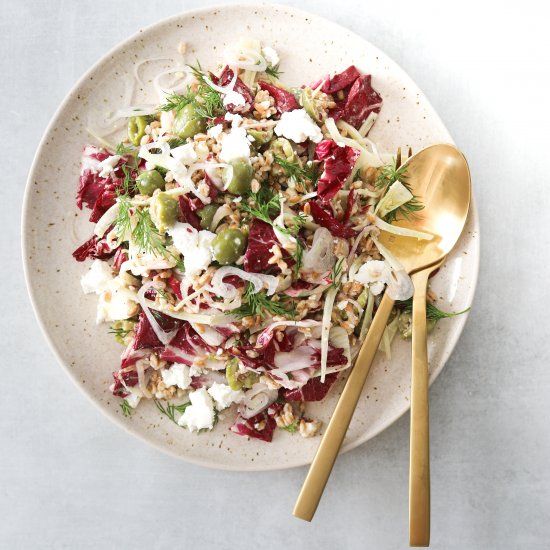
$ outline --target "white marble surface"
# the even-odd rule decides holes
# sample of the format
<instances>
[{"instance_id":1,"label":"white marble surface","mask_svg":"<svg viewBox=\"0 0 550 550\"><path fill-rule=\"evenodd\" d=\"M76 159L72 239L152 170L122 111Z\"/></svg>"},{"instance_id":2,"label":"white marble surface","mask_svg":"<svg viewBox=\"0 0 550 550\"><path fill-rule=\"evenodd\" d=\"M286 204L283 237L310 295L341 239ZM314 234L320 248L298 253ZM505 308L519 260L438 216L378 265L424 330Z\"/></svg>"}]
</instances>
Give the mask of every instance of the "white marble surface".
<instances>
[{"instance_id":1,"label":"white marble surface","mask_svg":"<svg viewBox=\"0 0 550 550\"><path fill-rule=\"evenodd\" d=\"M251 548L394 549L407 548L408 416L369 443L339 459L314 522L310 526L291 517L291 509L306 469L254 474L209 471L163 455L119 430L94 409L69 381L48 350L31 311L22 276L19 242L20 209L26 176L37 144L55 108L80 74L116 43L155 20L207 2L164 0L75 0L1 2L0 94L3 165L1 186L3 311L0 321L4 355L0 423L0 549ZM436 549L548 549L550 542L550 484L549 459L550 375L547 319L550 185L546 163L550 118L548 104L550 38L539 2L505 3L490 9L478 1L457 3L396 1L360 3L303 0L298 6L331 18L368 38L400 63L427 94L470 161L482 224L482 261L478 291L471 318L448 365L431 390L433 511L432 547Z\"/></svg>"}]
</instances>

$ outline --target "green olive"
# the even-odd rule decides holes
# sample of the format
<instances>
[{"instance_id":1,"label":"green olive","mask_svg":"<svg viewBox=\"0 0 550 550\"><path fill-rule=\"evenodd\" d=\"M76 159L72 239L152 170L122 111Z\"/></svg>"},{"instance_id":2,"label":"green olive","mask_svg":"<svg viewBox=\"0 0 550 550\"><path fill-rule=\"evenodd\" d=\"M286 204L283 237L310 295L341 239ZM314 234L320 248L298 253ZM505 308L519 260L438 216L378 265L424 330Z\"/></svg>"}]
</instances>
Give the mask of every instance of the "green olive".
<instances>
[{"instance_id":1,"label":"green olive","mask_svg":"<svg viewBox=\"0 0 550 550\"><path fill-rule=\"evenodd\" d=\"M301 90L299 101L301 105L306 111L308 115L318 123L321 123L318 107L313 97L313 93L311 89L306 87Z\"/></svg>"},{"instance_id":2,"label":"green olive","mask_svg":"<svg viewBox=\"0 0 550 550\"><path fill-rule=\"evenodd\" d=\"M175 118L173 125L173 132L177 134L181 138L186 138L193 137L195 134L206 131L206 120L198 116L195 106L192 104L188 104L179 111Z\"/></svg>"},{"instance_id":3,"label":"green olive","mask_svg":"<svg viewBox=\"0 0 550 550\"><path fill-rule=\"evenodd\" d=\"M222 178L224 185L224 189L230 193L237 195L242 195L249 191L251 187L251 182L253 178L253 169L249 161L242 159L229 162L230 166L224 169L222 176Z\"/></svg>"},{"instance_id":4,"label":"green olive","mask_svg":"<svg viewBox=\"0 0 550 550\"><path fill-rule=\"evenodd\" d=\"M225 229L218 234L212 242L212 248L214 255L214 257L219 264L226 265L234 263L244 254L246 247L246 236L238 229Z\"/></svg>"},{"instance_id":5,"label":"green olive","mask_svg":"<svg viewBox=\"0 0 550 550\"><path fill-rule=\"evenodd\" d=\"M150 213L151 219L161 234L164 234L168 228L174 225L178 217L179 207L178 201L165 192L161 192L151 197L150 208Z\"/></svg>"},{"instance_id":6,"label":"green olive","mask_svg":"<svg viewBox=\"0 0 550 550\"><path fill-rule=\"evenodd\" d=\"M210 229L214 215L218 209L218 205L211 204L205 206L197 211L197 213L201 220L200 223L201 228L210 230Z\"/></svg>"},{"instance_id":7,"label":"green olive","mask_svg":"<svg viewBox=\"0 0 550 550\"><path fill-rule=\"evenodd\" d=\"M156 189L164 189L165 185L165 180L159 172L155 170L148 170L140 173L136 179L136 183L139 190L141 194L152 196Z\"/></svg>"},{"instance_id":8,"label":"green olive","mask_svg":"<svg viewBox=\"0 0 550 550\"><path fill-rule=\"evenodd\" d=\"M299 160L291 144L287 139L283 138L278 138L270 143L269 149L273 152L274 155L290 162L298 162Z\"/></svg>"},{"instance_id":9,"label":"green olive","mask_svg":"<svg viewBox=\"0 0 550 550\"><path fill-rule=\"evenodd\" d=\"M250 389L259 378L257 374L252 372L240 373L238 371L239 369L237 359L232 359L227 363L226 372L226 377L229 385L235 392L243 388Z\"/></svg>"},{"instance_id":10,"label":"green olive","mask_svg":"<svg viewBox=\"0 0 550 550\"><path fill-rule=\"evenodd\" d=\"M255 147L259 147L271 141L273 137L273 130L271 129L263 131L261 130L255 130L249 129L247 133L255 139L251 144Z\"/></svg>"},{"instance_id":11,"label":"green olive","mask_svg":"<svg viewBox=\"0 0 550 550\"><path fill-rule=\"evenodd\" d=\"M133 145L138 146L140 145L141 140L145 134L145 129L147 125L147 121L146 117L142 116L138 116L134 117L130 117L128 121L128 127L127 131L129 139Z\"/></svg>"}]
</instances>

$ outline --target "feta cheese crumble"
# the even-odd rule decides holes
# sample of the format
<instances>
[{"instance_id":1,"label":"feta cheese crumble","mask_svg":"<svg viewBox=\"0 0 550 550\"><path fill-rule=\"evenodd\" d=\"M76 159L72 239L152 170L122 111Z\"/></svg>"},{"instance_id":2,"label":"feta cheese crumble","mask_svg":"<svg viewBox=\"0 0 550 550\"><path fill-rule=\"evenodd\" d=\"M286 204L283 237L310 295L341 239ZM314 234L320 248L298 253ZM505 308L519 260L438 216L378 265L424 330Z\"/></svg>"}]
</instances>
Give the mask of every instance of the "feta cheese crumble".
<instances>
[{"instance_id":1,"label":"feta cheese crumble","mask_svg":"<svg viewBox=\"0 0 550 550\"><path fill-rule=\"evenodd\" d=\"M244 159L250 158L250 143L247 137L246 129L233 125L230 133L224 135L221 145L222 145L221 151L219 157L222 161L228 163L234 160L246 158Z\"/></svg>"},{"instance_id":2,"label":"feta cheese crumble","mask_svg":"<svg viewBox=\"0 0 550 550\"><path fill-rule=\"evenodd\" d=\"M161 376L164 383L168 386L176 386L182 389L188 389L191 383L190 367L186 365L178 363L174 363L170 368L161 370Z\"/></svg>"},{"instance_id":3,"label":"feta cheese crumble","mask_svg":"<svg viewBox=\"0 0 550 550\"><path fill-rule=\"evenodd\" d=\"M280 59L278 54L275 49L269 46L265 46L262 50L262 54L266 62L272 67L273 67L280 63Z\"/></svg>"},{"instance_id":4,"label":"feta cheese crumble","mask_svg":"<svg viewBox=\"0 0 550 550\"><path fill-rule=\"evenodd\" d=\"M128 288L127 284L119 277L115 277L108 283L107 287L100 295L98 305L96 322L99 324L104 321L111 321L124 320L136 314L139 310L136 290Z\"/></svg>"},{"instance_id":5,"label":"feta cheese crumble","mask_svg":"<svg viewBox=\"0 0 550 550\"><path fill-rule=\"evenodd\" d=\"M284 137L298 143L304 142L308 139L316 143L320 142L324 138L319 127L311 117L307 113L305 109L297 109L283 113L274 130L276 135Z\"/></svg>"},{"instance_id":6,"label":"feta cheese crumble","mask_svg":"<svg viewBox=\"0 0 550 550\"><path fill-rule=\"evenodd\" d=\"M226 109L229 105L233 105L235 107L243 107L247 104L243 95L233 90L227 92L224 96L223 100L223 104Z\"/></svg>"},{"instance_id":7,"label":"feta cheese crumble","mask_svg":"<svg viewBox=\"0 0 550 550\"><path fill-rule=\"evenodd\" d=\"M189 393L189 397L191 404L186 409L178 421L178 425L186 427L191 431L198 431L202 429L212 429L214 424L215 415L214 411L214 407L212 399L204 387Z\"/></svg>"},{"instance_id":8,"label":"feta cheese crumble","mask_svg":"<svg viewBox=\"0 0 550 550\"><path fill-rule=\"evenodd\" d=\"M171 150L171 154L174 158L180 162L185 165L190 165L197 160L197 154L195 151L194 144L195 143L192 142L182 145Z\"/></svg>"},{"instance_id":9,"label":"feta cheese crumble","mask_svg":"<svg viewBox=\"0 0 550 550\"><path fill-rule=\"evenodd\" d=\"M198 231L187 223L176 222L172 228L168 229L168 233L173 239L174 245L183 256L186 275L190 277L197 275L208 268L213 259L213 255L211 247L212 243L216 236L213 232L205 230Z\"/></svg>"},{"instance_id":10,"label":"feta cheese crumble","mask_svg":"<svg viewBox=\"0 0 550 550\"><path fill-rule=\"evenodd\" d=\"M113 174L117 165L121 158L121 156L117 155L112 156L108 157L99 163L99 169L101 170L99 173L99 177L106 178Z\"/></svg>"},{"instance_id":11,"label":"feta cheese crumble","mask_svg":"<svg viewBox=\"0 0 550 550\"><path fill-rule=\"evenodd\" d=\"M234 403L238 403L244 397L244 393L240 390L236 391L232 390L230 386L222 383L214 382L208 390L208 392L214 400L216 404L216 408L220 411L228 407Z\"/></svg>"},{"instance_id":12,"label":"feta cheese crumble","mask_svg":"<svg viewBox=\"0 0 550 550\"><path fill-rule=\"evenodd\" d=\"M93 262L89 270L81 279L81 286L85 294L95 293L99 294L108 288L109 282L113 279L112 270L110 266L106 262L96 259Z\"/></svg>"}]
</instances>

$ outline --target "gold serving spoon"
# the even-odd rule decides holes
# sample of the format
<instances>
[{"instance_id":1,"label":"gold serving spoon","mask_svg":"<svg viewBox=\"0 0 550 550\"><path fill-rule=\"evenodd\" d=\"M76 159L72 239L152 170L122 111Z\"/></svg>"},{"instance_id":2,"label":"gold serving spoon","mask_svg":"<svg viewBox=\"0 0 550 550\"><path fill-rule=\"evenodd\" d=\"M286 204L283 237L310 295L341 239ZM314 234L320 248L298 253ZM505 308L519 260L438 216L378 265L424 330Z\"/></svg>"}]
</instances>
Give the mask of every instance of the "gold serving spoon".
<instances>
[{"instance_id":1,"label":"gold serving spoon","mask_svg":"<svg viewBox=\"0 0 550 550\"><path fill-rule=\"evenodd\" d=\"M461 152L452 145L440 144L425 148L407 160L406 176L413 193L424 204L424 208L416 219L399 221L397 225L432 233L435 237L429 241L399 236L382 232L379 240L404 267L409 274L413 274L440 262L451 250L460 236L468 214L470 199L470 176L467 163ZM349 425L394 303L386 292L383 297L328 425L322 439L298 498L293 512L296 517L311 521L316 510ZM425 438L427 450L427 429L423 432L414 425L415 441ZM421 400L417 400L416 412L420 412L422 408ZM427 412L427 390L424 407ZM415 450L421 446L415 444Z\"/></svg>"}]
</instances>

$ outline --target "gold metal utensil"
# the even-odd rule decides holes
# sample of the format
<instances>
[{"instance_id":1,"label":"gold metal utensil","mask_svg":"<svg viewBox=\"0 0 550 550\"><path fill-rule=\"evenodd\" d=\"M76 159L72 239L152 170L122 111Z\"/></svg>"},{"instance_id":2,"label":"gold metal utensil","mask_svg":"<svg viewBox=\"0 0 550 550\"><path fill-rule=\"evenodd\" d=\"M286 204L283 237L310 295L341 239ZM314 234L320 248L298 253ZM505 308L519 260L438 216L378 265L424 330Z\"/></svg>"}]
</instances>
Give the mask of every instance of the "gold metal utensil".
<instances>
[{"instance_id":1,"label":"gold metal utensil","mask_svg":"<svg viewBox=\"0 0 550 550\"><path fill-rule=\"evenodd\" d=\"M466 221L470 200L470 176L467 163L461 152L452 145L441 144L427 147L407 160L407 182L415 194L425 206L416 219L398 221L397 225L432 233L434 238L428 241L382 233L380 241L404 267L410 275L439 262L451 250L458 239ZM370 327L321 442L296 503L293 513L297 517L311 522L344 438L393 306L393 300L385 293Z\"/></svg>"},{"instance_id":2,"label":"gold metal utensil","mask_svg":"<svg viewBox=\"0 0 550 550\"><path fill-rule=\"evenodd\" d=\"M427 340L426 299L428 278L432 272L438 269L444 263L445 259L423 270L415 272L411 277L414 287L412 322L412 356L411 379L410 446L409 497L409 546L428 546L430 538L430 472L429 449L429 403L428 398L429 380Z\"/></svg>"}]
</instances>

